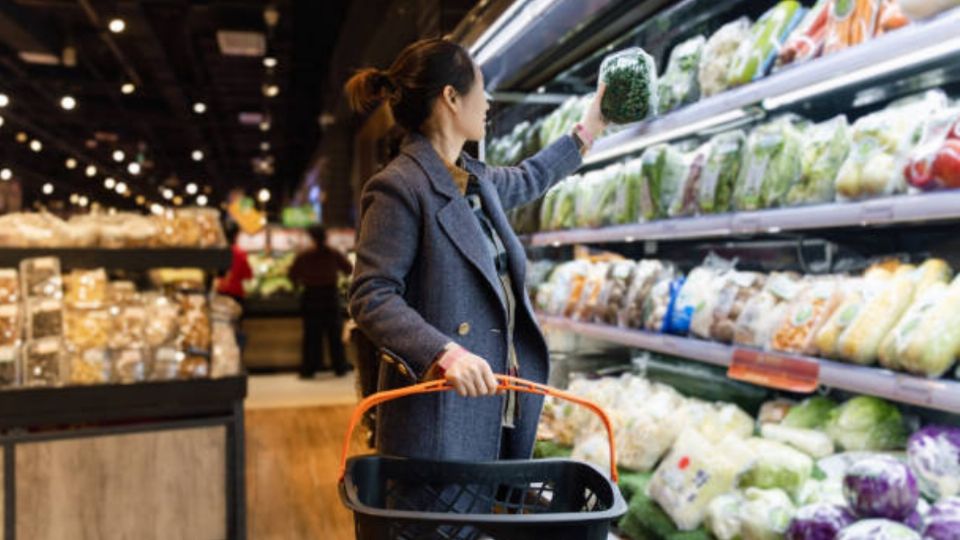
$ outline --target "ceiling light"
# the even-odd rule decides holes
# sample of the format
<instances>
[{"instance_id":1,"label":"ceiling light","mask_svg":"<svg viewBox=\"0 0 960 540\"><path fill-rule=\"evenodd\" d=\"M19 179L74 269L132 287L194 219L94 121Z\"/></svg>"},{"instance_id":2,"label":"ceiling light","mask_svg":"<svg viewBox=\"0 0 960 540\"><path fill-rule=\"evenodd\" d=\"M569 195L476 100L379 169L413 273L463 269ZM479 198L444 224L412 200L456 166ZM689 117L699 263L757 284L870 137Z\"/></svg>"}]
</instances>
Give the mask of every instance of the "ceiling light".
<instances>
[{"instance_id":1,"label":"ceiling light","mask_svg":"<svg viewBox=\"0 0 960 540\"><path fill-rule=\"evenodd\" d=\"M136 88L134 84L127 82L129 83L124 83L121 87L121 92L126 95L129 95L135 92Z\"/></svg>"},{"instance_id":2,"label":"ceiling light","mask_svg":"<svg viewBox=\"0 0 960 540\"><path fill-rule=\"evenodd\" d=\"M185 189L187 194L191 195L195 195L198 191L198 186L194 183L188 183Z\"/></svg>"},{"instance_id":3,"label":"ceiling light","mask_svg":"<svg viewBox=\"0 0 960 540\"><path fill-rule=\"evenodd\" d=\"M85 173L87 177L92 177L96 175L97 173L97 168L93 165L88 165L85 170Z\"/></svg>"},{"instance_id":4,"label":"ceiling light","mask_svg":"<svg viewBox=\"0 0 960 540\"><path fill-rule=\"evenodd\" d=\"M136 204L141 206L145 204L146 200L144 196L142 195L138 195L135 200Z\"/></svg>"},{"instance_id":5,"label":"ceiling light","mask_svg":"<svg viewBox=\"0 0 960 540\"><path fill-rule=\"evenodd\" d=\"M115 179L111 177L109 177L104 180L104 187L107 189L113 189L117 185Z\"/></svg>"},{"instance_id":6,"label":"ceiling light","mask_svg":"<svg viewBox=\"0 0 960 540\"><path fill-rule=\"evenodd\" d=\"M193 106L193 111L197 114L203 114L206 112L207 108L206 104L203 102L196 102Z\"/></svg>"},{"instance_id":7,"label":"ceiling light","mask_svg":"<svg viewBox=\"0 0 960 540\"><path fill-rule=\"evenodd\" d=\"M0 127L2 127L4 123L4 119L1 115L0 117Z\"/></svg>"},{"instance_id":8,"label":"ceiling light","mask_svg":"<svg viewBox=\"0 0 960 540\"><path fill-rule=\"evenodd\" d=\"M258 193L257 197L260 202L265 203L269 202L271 196L270 191L263 187Z\"/></svg>"},{"instance_id":9,"label":"ceiling light","mask_svg":"<svg viewBox=\"0 0 960 540\"><path fill-rule=\"evenodd\" d=\"M116 192L122 195L126 193L128 188L126 184L122 181L116 184Z\"/></svg>"},{"instance_id":10,"label":"ceiling light","mask_svg":"<svg viewBox=\"0 0 960 540\"><path fill-rule=\"evenodd\" d=\"M79 200L79 196L75 193L73 195L72 193L69 199L69 200L71 204L77 204Z\"/></svg>"},{"instance_id":11,"label":"ceiling light","mask_svg":"<svg viewBox=\"0 0 960 540\"><path fill-rule=\"evenodd\" d=\"M156 215L161 215L163 212L163 206L157 203L153 203L150 208L151 212Z\"/></svg>"},{"instance_id":12,"label":"ceiling light","mask_svg":"<svg viewBox=\"0 0 960 540\"><path fill-rule=\"evenodd\" d=\"M174 197L172 202L175 206L179 206L183 204L183 198L178 195Z\"/></svg>"},{"instance_id":13,"label":"ceiling light","mask_svg":"<svg viewBox=\"0 0 960 540\"><path fill-rule=\"evenodd\" d=\"M268 56L263 58L263 63L264 67L269 68L274 68L277 66L278 62L276 58L272 56Z\"/></svg>"},{"instance_id":14,"label":"ceiling light","mask_svg":"<svg viewBox=\"0 0 960 540\"><path fill-rule=\"evenodd\" d=\"M125 21L119 18L115 18L110 21L108 26L110 31L114 33L120 33L124 31L126 27Z\"/></svg>"},{"instance_id":15,"label":"ceiling light","mask_svg":"<svg viewBox=\"0 0 960 540\"><path fill-rule=\"evenodd\" d=\"M42 144L39 140L35 139L30 142L30 149L34 152L40 152L43 148Z\"/></svg>"},{"instance_id":16,"label":"ceiling light","mask_svg":"<svg viewBox=\"0 0 960 540\"><path fill-rule=\"evenodd\" d=\"M2 93L0 93L0 108L5 107L9 105L9 98L6 94Z\"/></svg>"},{"instance_id":17,"label":"ceiling light","mask_svg":"<svg viewBox=\"0 0 960 540\"><path fill-rule=\"evenodd\" d=\"M141 166L138 162L132 162L128 164L127 169L129 173L133 175L137 175L140 174L141 170Z\"/></svg>"},{"instance_id":18,"label":"ceiling light","mask_svg":"<svg viewBox=\"0 0 960 540\"><path fill-rule=\"evenodd\" d=\"M78 204L82 207L86 207L89 203L89 199L85 196L81 196L78 200Z\"/></svg>"},{"instance_id":19,"label":"ceiling light","mask_svg":"<svg viewBox=\"0 0 960 540\"><path fill-rule=\"evenodd\" d=\"M264 132L269 131L271 127L270 122L265 120L266 121L261 121L259 125L260 130Z\"/></svg>"},{"instance_id":20,"label":"ceiling light","mask_svg":"<svg viewBox=\"0 0 960 540\"><path fill-rule=\"evenodd\" d=\"M260 143L260 150L264 152L265 152L269 151L271 147L269 142L264 141Z\"/></svg>"},{"instance_id":21,"label":"ceiling light","mask_svg":"<svg viewBox=\"0 0 960 540\"><path fill-rule=\"evenodd\" d=\"M174 195L174 193L171 189L167 188L163 189L162 194L163 198L167 200L173 199Z\"/></svg>"},{"instance_id":22,"label":"ceiling light","mask_svg":"<svg viewBox=\"0 0 960 540\"><path fill-rule=\"evenodd\" d=\"M208 199L206 195L201 194L197 197L196 202L198 206L206 206L208 203Z\"/></svg>"},{"instance_id":23,"label":"ceiling light","mask_svg":"<svg viewBox=\"0 0 960 540\"><path fill-rule=\"evenodd\" d=\"M60 102L60 106L65 110L70 111L76 108L77 103L75 99L71 95L66 95L61 98Z\"/></svg>"},{"instance_id":24,"label":"ceiling light","mask_svg":"<svg viewBox=\"0 0 960 540\"><path fill-rule=\"evenodd\" d=\"M276 97L279 93L279 86L274 84L268 84L263 86L263 94L267 97L271 97L269 98Z\"/></svg>"},{"instance_id":25,"label":"ceiling light","mask_svg":"<svg viewBox=\"0 0 960 540\"><path fill-rule=\"evenodd\" d=\"M53 185L49 183L45 183L42 187L43 194L50 195L54 192L54 187Z\"/></svg>"},{"instance_id":26,"label":"ceiling light","mask_svg":"<svg viewBox=\"0 0 960 540\"><path fill-rule=\"evenodd\" d=\"M28 137L26 133L21 131L17 133L16 137L16 141L19 143L26 143L28 139Z\"/></svg>"},{"instance_id":27,"label":"ceiling light","mask_svg":"<svg viewBox=\"0 0 960 540\"><path fill-rule=\"evenodd\" d=\"M204 154L201 150L197 149L199 150L194 150L191 154L191 158L195 161L202 161L204 158Z\"/></svg>"},{"instance_id":28,"label":"ceiling light","mask_svg":"<svg viewBox=\"0 0 960 540\"><path fill-rule=\"evenodd\" d=\"M76 159L72 158L68 158L65 163L66 168L71 170L76 168L77 167L77 163Z\"/></svg>"},{"instance_id":29,"label":"ceiling light","mask_svg":"<svg viewBox=\"0 0 960 540\"><path fill-rule=\"evenodd\" d=\"M12 171L8 168L2 168L4 169L0 169L0 180L7 181L9 181L12 177L13 176Z\"/></svg>"},{"instance_id":30,"label":"ceiling light","mask_svg":"<svg viewBox=\"0 0 960 540\"><path fill-rule=\"evenodd\" d=\"M113 152L112 156L115 162L120 162L124 161L125 157L125 153L121 150L118 149Z\"/></svg>"}]
</instances>

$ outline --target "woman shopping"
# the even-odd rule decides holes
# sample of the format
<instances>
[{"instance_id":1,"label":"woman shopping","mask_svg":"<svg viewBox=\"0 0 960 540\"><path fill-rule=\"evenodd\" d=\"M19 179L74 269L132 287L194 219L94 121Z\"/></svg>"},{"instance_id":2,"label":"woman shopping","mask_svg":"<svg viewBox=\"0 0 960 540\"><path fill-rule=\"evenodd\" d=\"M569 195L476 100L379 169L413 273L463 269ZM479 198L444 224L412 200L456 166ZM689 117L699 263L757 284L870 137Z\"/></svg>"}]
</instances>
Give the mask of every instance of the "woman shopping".
<instances>
[{"instance_id":1,"label":"woman shopping","mask_svg":"<svg viewBox=\"0 0 960 540\"><path fill-rule=\"evenodd\" d=\"M361 221L350 310L359 327L380 348L379 389L386 390L443 377L458 391L418 396L383 405L378 415L377 448L383 454L436 460L475 461L530 458L542 404L541 396L497 392L496 372L544 383L548 373L548 352L524 288L526 255L504 212L533 201L580 166L593 141L607 126L600 113L601 88L575 129L516 167L490 167L462 152L465 142L484 139L487 105L482 72L462 47L444 39L429 39L407 46L386 71L371 68L358 72L345 86L353 110L367 112L385 101L407 135L399 156L367 182L361 201Z\"/></svg>"}]
</instances>

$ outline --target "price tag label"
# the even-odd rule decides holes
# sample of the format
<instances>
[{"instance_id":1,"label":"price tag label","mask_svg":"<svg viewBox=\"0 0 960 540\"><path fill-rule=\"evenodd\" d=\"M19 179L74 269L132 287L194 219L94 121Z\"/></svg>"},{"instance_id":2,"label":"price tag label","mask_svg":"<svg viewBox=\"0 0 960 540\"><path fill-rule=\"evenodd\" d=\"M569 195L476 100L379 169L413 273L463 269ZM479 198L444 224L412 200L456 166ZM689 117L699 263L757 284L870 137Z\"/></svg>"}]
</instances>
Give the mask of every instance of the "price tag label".
<instances>
[{"instance_id":1,"label":"price tag label","mask_svg":"<svg viewBox=\"0 0 960 540\"><path fill-rule=\"evenodd\" d=\"M934 381L919 378L913 376L897 374L896 377L896 388L900 399L922 405L933 403Z\"/></svg>"},{"instance_id":2,"label":"price tag label","mask_svg":"<svg viewBox=\"0 0 960 540\"><path fill-rule=\"evenodd\" d=\"M659 341L659 347L661 352L665 354L676 354L679 348L678 347L676 339L670 336L665 335L661 335Z\"/></svg>"},{"instance_id":3,"label":"price tag label","mask_svg":"<svg viewBox=\"0 0 960 540\"><path fill-rule=\"evenodd\" d=\"M888 223L893 219L894 215L893 205L889 202L873 203L863 203L861 214L861 221L866 224L873 223Z\"/></svg>"},{"instance_id":4,"label":"price tag label","mask_svg":"<svg viewBox=\"0 0 960 540\"><path fill-rule=\"evenodd\" d=\"M752 215L746 214L748 215L736 215L733 220L732 224L732 228L735 233L755 233L761 230L761 225L762 225L760 216Z\"/></svg>"},{"instance_id":5,"label":"price tag label","mask_svg":"<svg viewBox=\"0 0 960 540\"><path fill-rule=\"evenodd\" d=\"M767 387L799 393L812 393L818 388L820 367L819 362L811 359L748 349L735 349L728 373L729 378Z\"/></svg>"}]
</instances>

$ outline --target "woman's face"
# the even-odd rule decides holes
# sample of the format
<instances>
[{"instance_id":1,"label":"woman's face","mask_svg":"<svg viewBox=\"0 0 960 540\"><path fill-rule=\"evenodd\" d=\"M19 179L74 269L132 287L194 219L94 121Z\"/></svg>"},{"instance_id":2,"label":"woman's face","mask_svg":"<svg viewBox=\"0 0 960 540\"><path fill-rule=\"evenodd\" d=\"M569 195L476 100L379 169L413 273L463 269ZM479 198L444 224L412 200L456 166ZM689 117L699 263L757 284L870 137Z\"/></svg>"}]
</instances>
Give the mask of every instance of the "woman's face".
<instances>
[{"instance_id":1,"label":"woman's face","mask_svg":"<svg viewBox=\"0 0 960 540\"><path fill-rule=\"evenodd\" d=\"M468 93L458 97L456 111L454 118L456 130L469 141L480 141L485 137L486 115L489 108L485 93L483 75L480 69L475 64L474 69L475 75L473 85Z\"/></svg>"}]
</instances>

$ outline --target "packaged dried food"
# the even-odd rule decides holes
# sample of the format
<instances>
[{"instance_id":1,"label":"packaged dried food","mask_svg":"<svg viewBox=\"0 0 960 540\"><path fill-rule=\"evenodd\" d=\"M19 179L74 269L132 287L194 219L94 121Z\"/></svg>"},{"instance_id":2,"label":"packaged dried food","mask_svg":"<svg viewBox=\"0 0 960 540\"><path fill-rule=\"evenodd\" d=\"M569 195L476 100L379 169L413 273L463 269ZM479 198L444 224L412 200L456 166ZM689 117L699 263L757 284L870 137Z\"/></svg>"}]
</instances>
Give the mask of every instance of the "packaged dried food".
<instances>
[{"instance_id":1,"label":"packaged dried food","mask_svg":"<svg viewBox=\"0 0 960 540\"><path fill-rule=\"evenodd\" d=\"M728 80L731 86L738 86L761 78L767 74L776 58L780 46L803 16L805 11L799 3L793 0L785 0L780 2L765 13L755 22L748 37L741 42L731 61L728 73Z\"/></svg>"},{"instance_id":2,"label":"packaged dried food","mask_svg":"<svg viewBox=\"0 0 960 540\"><path fill-rule=\"evenodd\" d=\"M592 310L594 322L617 325L619 313L624 309L629 291L636 268L636 262L628 260L615 262L611 264L602 289Z\"/></svg>"},{"instance_id":3,"label":"packaged dried food","mask_svg":"<svg viewBox=\"0 0 960 540\"><path fill-rule=\"evenodd\" d=\"M719 93L730 87L729 77L730 65L741 43L747 40L750 34L751 22L747 17L742 17L723 26L706 41L698 71L698 80L702 96L707 97Z\"/></svg>"},{"instance_id":4,"label":"packaged dried food","mask_svg":"<svg viewBox=\"0 0 960 540\"><path fill-rule=\"evenodd\" d=\"M735 187L739 175L747 138L745 133L740 129L716 135L710 140L711 150L701 175L699 186L698 202L699 210L704 213L721 213L730 211Z\"/></svg>"},{"instance_id":5,"label":"packaged dried food","mask_svg":"<svg viewBox=\"0 0 960 540\"><path fill-rule=\"evenodd\" d=\"M686 179L689 168L688 156L672 145L660 144L647 149L640 158L642 162L641 168L642 182L640 186L640 211L644 220L652 220L667 217L670 206L680 190L684 179Z\"/></svg>"},{"instance_id":6,"label":"packaged dried food","mask_svg":"<svg viewBox=\"0 0 960 540\"><path fill-rule=\"evenodd\" d=\"M109 347L117 349L143 346L145 342L146 310L141 304L111 305L110 311L112 318L112 330L109 340Z\"/></svg>"},{"instance_id":7,"label":"packaged dried food","mask_svg":"<svg viewBox=\"0 0 960 540\"><path fill-rule=\"evenodd\" d=\"M577 282L582 288L582 282L589 268L589 264L583 260L575 260L558 265L551 275L549 281L541 287L538 293L537 304L539 309L549 315L563 315L570 297Z\"/></svg>"},{"instance_id":8,"label":"packaged dried food","mask_svg":"<svg viewBox=\"0 0 960 540\"><path fill-rule=\"evenodd\" d=\"M190 211L178 210L180 211L168 211L158 216L154 216L159 232L158 240L160 245L166 247L199 247L202 234L202 228Z\"/></svg>"},{"instance_id":9,"label":"packaged dried food","mask_svg":"<svg viewBox=\"0 0 960 540\"><path fill-rule=\"evenodd\" d=\"M651 294L652 290L657 283L663 281L669 282L674 276L674 268L656 260L642 260L637 263L631 283L626 295L624 308L617 315L617 325L621 327L641 329L645 327L646 306L648 298Z\"/></svg>"},{"instance_id":10,"label":"packaged dried food","mask_svg":"<svg viewBox=\"0 0 960 540\"><path fill-rule=\"evenodd\" d=\"M63 304L60 300L52 299L35 299L28 302L28 314L27 339L36 340L51 337L61 337L64 331Z\"/></svg>"},{"instance_id":11,"label":"packaged dried food","mask_svg":"<svg viewBox=\"0 0 960 540\"><path fill-rule=\"evenodd\" d=\"M2 346L0 349L0 388L5 388L17 386L20 382L19 375L19 369L18 354L19 348L15 346Z\"/></svg>"},{"instance_id":12,"label":"packaged dried food","mask_svg":"<svg viewBox=\"0 0 960 540\"><path fill-rule=\"evenodd\" d=\"M62 341L58 338L48 338L35 341L28 341L24 348L22 377L25 386L55 386L61 382L62 362Z\"/></svg>"},{"instance_id":13,"label":"packaged dried food","mask_svg":"<svg viewBox=\"0 0 960 540\"><path fill-rule=\"evenodd\" d=\"M660 332L668 332L670 328L670 316L677 298L685 283L685 278L681 276L676 278L660 279L653 287L644 305L644 328L649 331Z\"/></svg>"},{"instance_id":14,"label":"packaged dried food","mask_svg":"<svg viewBox=\"0 0 960 540\"><path fill-rule=\"evenodd\" d=\"M104 384L111 380L112 367L108 351L102 348L87 348L72 347L68 349L69 367L69 381L73 384Z\"/></svg>"},{"instance_id":15,"label":"packaged dried food","mask_svg":"<svg viewBox=\"0 0 960 540\"><path fill-rule=\"evenodd\" d=\"M123 383L132 383L145 381L147 368L144 348L138 347L130 347L132 348L113 349L111 352L113 368L114 380Z\"/></svg>"},{"instance_id":16,"label":"packaged dried food","mask_svg":"<svg viewBox=\"0 0 960 540\"><path fill-rule=\"evenodd\" d=\"M876 32L878 17L882 0L835 0L832 5L827 26L823 54L827 55L864 42L872 38Z\"/></svg>"},{"instance_id":17,"label":"packaged dried food","mask_svg":"<svg viewBox=\"0 0 960 540\"><path fill-rule=\"evenodd\" d=\"M213 326L213 344L211 354L211 360L210 377L222 377L236 375L240 370L240 350L236 340L236 334L232 324L218 320Z\"/></svg>"},{"instance_id":18,"label":"packaged dried food","mask_svg":"<svg viewBox=\"0 0 960 540\"><path fill-rule=\"evenodd\" d=\"M827 321L843 298L842 290L836 278L819 278L789 306L786 315L779 328L773 336L771 342L771 347L777 351L801 354L812 354L816 353L813 341L817 333L822 326Z\"/></svg>"},{"instance_id":19,"label":"packaged dried food","mask_svg":"<svg viewBox=\"0 0 960 540\"><path fill-rule=\"evenodd\" d=\"M180 305L162 294L150 293L144 296L144 307L146 314L145 319L144 338L147 345L151 347L158 347L168 343L176 336L180 313Z\"/></svg>"},{"instance_id":20,"label":"packaged dried food","mask_svg":"<svg viewBox=\"0 0 960 540\"><path fill-rule=\"evenodd\" d=\"M818 0L816 4L807 12L800 24L791 34L779 51L776 64L775 70L793 64L800 64L817 57L821 54L826 37L831 10L834 2L833 0Z\"/></svg>"},{"instance_id":21,"label":"packaged dried food","mask_svg":"<svg viewBox=\"0 0 960 540\"><path fill-rule=\"evenodd\" d=\"M740 316L736 322L734 334L734 342L739 345L761 348L768 346L770 339L781 323L789 305L806 289L806 285L796 274L776 272L770 275L767 279L763 291L747 301Z\"/></svg>"},{"instance_id":22,"label":"packaged dried food","mask_svg":"<svg viewBox=\"0 0 960 540\"><path fill-rule=\"evenodd\" d=\"M113 305L122 305L136 301L138 295L136 285L130 281L117 280L109 282L107 286L107 294L106 298L107 302Z\"/></svg>"},{"instance_id":23,"label":"packaged dried food","mask_svg":"<svg viewBox=\"0 0 960 540\"><path fill-rule=\"evenodd\" d=\"M191 294L187 295L181 295L180 300L181 312L179 324L179 339L182 347L188 350L209 351L211 340L211 326L207 306L206 297L198 294Z\"/></svg>"},{"instance_id":24,"label":"packaged dried food","mask_svg":"<svg viewBox=\"0 0 960 540\"><path fill-rule=\"evenodd\" d=\"M725 343L729 343L733 341L736 330L737 322L747 306L750 300L764 289L766 282L766 276L753 272L736 271L731 273L719 295L713 309L712 320L709 333L710 338Z\"/></svg>"},{"instance_id":25,"label":"packaged dried food","mask_svg":"<svg viewBox=\"0 0 960 540\"><path fill-rule=\"evenodd\" d=\"M226 239L221 224L220 213L218 210L210 208L190 208L181 211L194 219L199 229L199 234L198 247L204 248L221 247L226 246Z\"/></svg>"},{"instance_id":26,"label":"packaged dried food","mask_svg":"<svg viewBox=\"0 0 960 540\"><path fill-rule=\"evenodd\" d=\"M152 366L150 372L150 380L174 380L179 378L180 366L186 355L174 347L160 347L154 350Z\"/></svg>"},{"instance_id":27,"label":"packaged dried food","mask_svg":"<svg viewBox=\"0 0 960 540\"><path fill-rule=\"evenodd\" d=\"M659 113L664 114L685 104L694 102L699 99L700 91L697 76L702 54L706 40L703 36L695 36L675 46L670 54L668 65L658 82L659 101L658 105Z\"/></svg>"},{"instance_id":28,"label":"packaged dried food","mask_svg":"<svg viewBox=\"0 0 960 540\"><path fill-rule=\"evenodd\" d=\"M62 297L62 283L59 258L54 257L44 257L40 258L25 259L21 262L20 271L22 283L21 289L27 298L52 298L57 299Z\"/></svg>"},{"instance_id":29,"label":"packaged dried food","mask_svg":"<svg viewBox=\"0 0 960 540\"><path fill-rule=\"evenodd\" d=\"M187 354L180 365L179 377L184 379L205 378L210 376L210 368L208 359L204 356L193 354Z\"/></svg>"},{"instance_id":30,"label":"packaged dried food","mask_svg":"<svg viewBox=\"0 0 960 540\"><path fill-rule=\"evenodd\" d=\"M599 81L607 86L601 104L601 112L608 121L618 124L624 124L639 121L657 113L657 70L653 58L642 49L634 47L607 56L601 63Z\"/></svg>"},{"instance_id":31,"label":"packaged dried food","mask_svg":"<svg viewBox=\"0 0 960 540\"><path fill-rule=\"evenodd\" d=\"M21 336L21 312L19 304L2 304L0 307L0 346L5 347L13 346L19 344Z\"/></svg>"},{"instance_id":32,"label":"packaged dried food","mask_svg":"<svg viewBox=\"0 0 960 540\"><path fill-rule=\"evenodd\" d=\"M113 317L108 309L102 308L87 309L73 308L66 308L65 313L65 339L67 344L82 349L106 347L111 338L114 327Z\"/></svg>"},{"instance_id":33,"label":"packaged dried food","mask_svg":"<svg viewBox=\"0 0 960 540\"><path fill-rule=\"evenodd\" d=\"M0 269L0 303L15 303L19 301L19 294L20 286L18 273L16 269L5 269Z\"/></svg>"},{"instance_id":34,"label":"packaged dried food","mask_svg":"<svg viewBox=\"0 0 960 540\"><path fill-rule=\"evenodd\" d=\"M97 307L103 304L107 296L107 276L105 270L101 268L93 270L73 270L64 277L64 298L66 303L73 306L82 308L89 307Z\"/></svg>"},{"instance_id":35,"label":"packaged dried food","mask_svg":"<svg viewBox=\"0 0 960 540\"><path fill-rule=\"evenodd\" d=\"M574 303L573 307L568 316L575 320L582 321L592 320L593 316L593 307L597 306L597 301L604 285L609 268L609 263L603 262L592 264L585 281L578 299Z\"/></svg>"}]
</instances>

